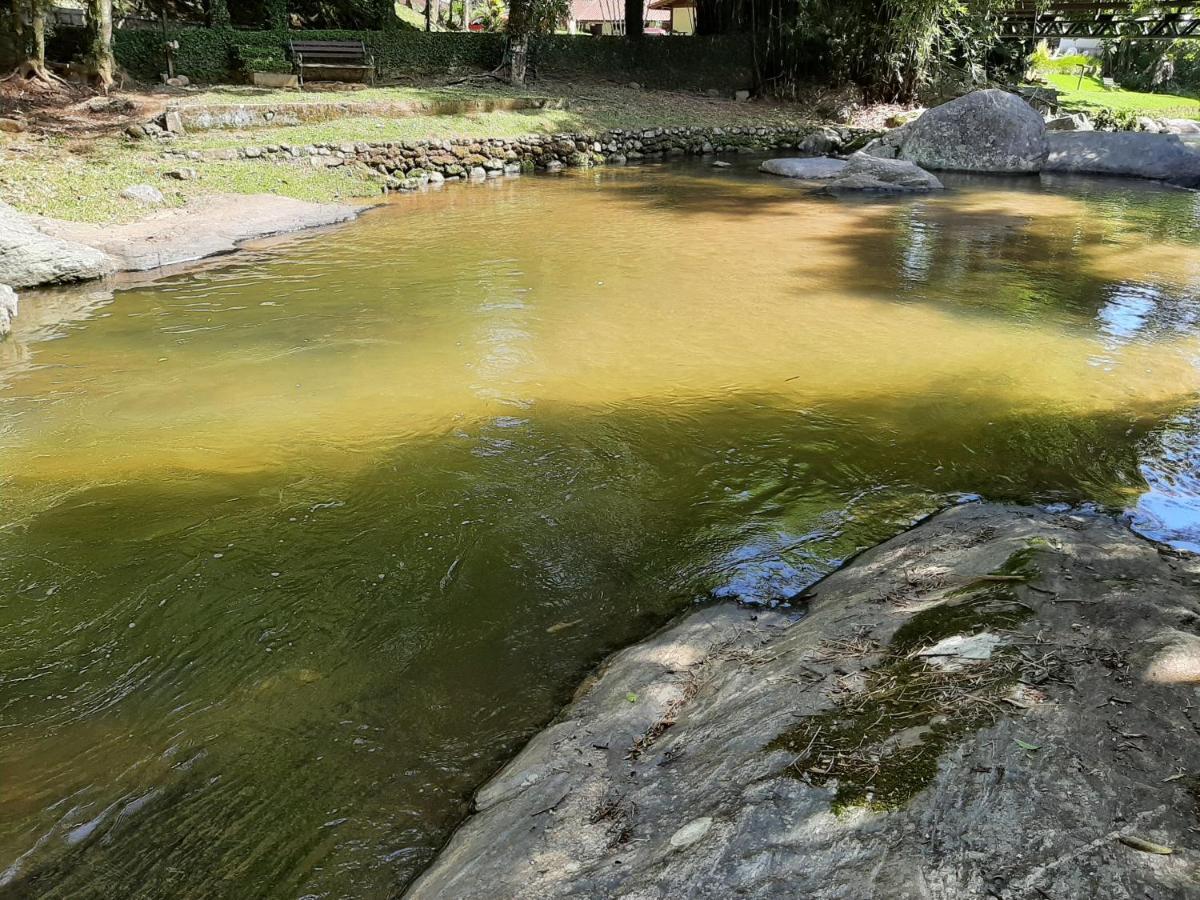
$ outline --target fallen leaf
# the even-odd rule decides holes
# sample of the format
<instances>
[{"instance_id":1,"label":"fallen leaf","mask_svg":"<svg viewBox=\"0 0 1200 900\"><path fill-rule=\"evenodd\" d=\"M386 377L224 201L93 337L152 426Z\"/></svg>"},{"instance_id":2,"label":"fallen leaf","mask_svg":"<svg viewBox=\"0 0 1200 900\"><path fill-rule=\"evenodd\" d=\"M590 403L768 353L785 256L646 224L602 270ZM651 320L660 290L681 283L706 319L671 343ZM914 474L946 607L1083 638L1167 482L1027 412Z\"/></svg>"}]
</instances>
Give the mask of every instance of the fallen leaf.
<instances>
[{"instance_id":1,"label":"fallen leaf","mask_svg":"<svg viewBox=\"0 0 1200 900\"><path fill-rule=\"evenodd\" d=\"M1027 751L1033 752L1041 749L1040 745L1034 744L1018 739L1014 739L1014 742L1021 748Z\"/></svg>"},{"instance_id":2,"label":"fallen leaf","mask_svg":"<svg viewBox=\"0 0 1200 900\"><path fill-rule=\"evenodd\" d=\"M579 619L568 622L559 622L546 628L546 634L552 634L573 627L582 623L584 619Z\"/></svg>"},{"instance_id":3,"label":"fallen leaf","mask_svg":"<svg viewBox=\"0 0 1200 900\"><path fill-rule=\"evenodd\" d=\"M1118 840L1125 845L1137 850L1144 852L1161 855L1170 855L1174 852L1172 848L1132 835L1119 835Z\"/></svg>"}]
</instances>

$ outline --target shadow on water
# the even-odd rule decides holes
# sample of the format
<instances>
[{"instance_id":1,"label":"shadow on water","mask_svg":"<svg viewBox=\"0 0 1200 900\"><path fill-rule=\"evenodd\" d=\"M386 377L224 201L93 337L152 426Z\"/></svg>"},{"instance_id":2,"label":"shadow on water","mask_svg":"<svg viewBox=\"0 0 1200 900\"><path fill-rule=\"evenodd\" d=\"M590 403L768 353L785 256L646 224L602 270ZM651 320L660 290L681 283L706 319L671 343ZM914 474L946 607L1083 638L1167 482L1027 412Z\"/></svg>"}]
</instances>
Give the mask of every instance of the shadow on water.
<instances>
[{"instance_id":1,"label":"shadow on water","mask_svg":"<svg viewBox=\"0 0 1200 900\"><path fill-rule=\"evenodd\" d=\"M13 588L4 624L5 718L10 722L0 760L5 773L6 844L36 847L11 873L10 892L65 898L98 887L112 897L179 894L291 896L355 886L358 896L386 896L410 880L465 811L471 790L559 708L582 673L606 652L640 637L690 603L716 595L768 601L794 593L854 552L885 538L960 491L980 491L999 500L1122 500L1141 486L1130 442L1173 412L1156 408L1080 417L1005 412L1004 397L978 405L945 395L926 404L865 401L822 408L780 409L747 397L737 406L592 412L544 409L524 423L494 422L396 449L369 469L344 479L335 472L282 472L98 487L76 494L0 538L0 580Z\"/></svg>"}]
</instances>

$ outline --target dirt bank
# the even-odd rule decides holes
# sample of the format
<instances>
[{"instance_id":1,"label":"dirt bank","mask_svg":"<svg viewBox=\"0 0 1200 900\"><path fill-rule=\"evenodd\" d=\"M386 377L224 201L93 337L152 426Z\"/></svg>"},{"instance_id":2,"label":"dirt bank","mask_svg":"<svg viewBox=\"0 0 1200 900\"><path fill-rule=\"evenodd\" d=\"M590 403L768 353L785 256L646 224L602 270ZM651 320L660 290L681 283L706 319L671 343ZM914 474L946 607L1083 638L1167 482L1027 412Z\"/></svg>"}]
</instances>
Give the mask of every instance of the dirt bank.
<instances>
[{"instance_id":1,"label":"dirt bank","mask_svg":"<svg viewBox=\"0 0 1200 900\"><path fill-rule=\"evenodd\" d=\"M821 583L792 611L763 612L722 606L697 611L662 633L613 657L561 715L477 795L477 811L410 890L409 897L976 897L1200 897L1197 798L1200 787L1200 562L1161 552L1104 515L972 505L952 509L860 557Z\"/></svg>"}]
</instances>

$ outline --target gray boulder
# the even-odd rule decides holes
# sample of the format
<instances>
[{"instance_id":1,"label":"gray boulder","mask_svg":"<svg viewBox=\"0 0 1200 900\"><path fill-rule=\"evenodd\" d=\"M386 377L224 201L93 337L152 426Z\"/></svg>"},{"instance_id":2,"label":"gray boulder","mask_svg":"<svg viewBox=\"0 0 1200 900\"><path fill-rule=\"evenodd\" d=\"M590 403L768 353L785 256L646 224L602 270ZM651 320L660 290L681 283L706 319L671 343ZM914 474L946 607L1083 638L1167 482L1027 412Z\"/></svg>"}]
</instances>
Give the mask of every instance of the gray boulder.
<instances>
[{"instance_id":1,"label":"gray boulder","mask_svg":"<svg viewBox=\"0 0 1200 900\"><path fill-rule=\"evenodd\" d=\"M938 178L916 165L905 160L882 159L860 152L852 156L841 172L826 183L825 190L834 193L852 191L872 191L897 193L920 192L943 189L944 185Z\"/></svg>"},{"instance_id":2,"label":"gray boulder","mask_svg":"<svg viewBox=\"0 0 1200 900\"><path fill-rule=\"evenodd\" d=\"M120 198L132 200L145 205L162 205L165 201L165 197L156 187L146 184L139 184L128 187L120 192Z\"/></svg>"},{"instance_id":3,"label":"gray boulder","mask_svg":"<svg viewBox=\"0 0 1200 900\"><path fill-rule=\"evenodd\" d=\"M0 338L10 333L12 320L16 317L18 308L18 298L12 288L0 283Z\"/></svg>"},{"instance_id":4,"label":"gray boulder","mask_svg":"<svg viewBox=\"0 0 1200 900\"><path fill-rule=\"evenodd\" d=\"M90 246L49 236L38 230L28 219L6 204L0 201L0 283L18 288L78 281L101 277L114 271L116 265L106 254Z\"/></svg>"},{"instance_id":5,"label":"gray boulder","mask_svg":"<svg viewBox=\"0 0 1200 900\"><path fill-rule=\"evenodd\" d=\"M1093 131L1094 127L1090 119L1085 114L1062 114L1046 120L1045 127L1048 132L1060 132Z\"/></svg>"},{"instance_id":6,"label":"gray boulder","mask_svg":"<svg viewBox=\"0 0 1200 900\"><path fill-rule=\"evenodd\" d=\"M1176 135L1139 132L1098 132L1051 134L1050 139L1050 152L1044 168L1045 172L1108 175L1160 180L1185 187L1200 187L1200 154Z\"/></svg>"},{"instance_id":7,"label":"gray boulder","mask_svg":"<svg viewBox=\"0 0 1200 900\"><path fill-rule=\"evenodd\" d=\"M821 126L808 134L797 144L797 148L802 152L809 155L824 155L838 151L842 145L842 137L838 131L828 126Z\"/></svg>"},{"instance_id":8,"label":"gray boulder","mask_svg":"<svg viewBox=\"0 0 1200 900\"><path fill-rule=\"evenodd\" d=\"M1168 118L1160 120L1164 131L1174 134L1200 135L1200 122L1188 119L1177 119Z\"/></svg>"},{"instance_id":9,"label":"gray boulder","mask_svg":"<svg viewBox=\"0 0 1200 900\"><path fill-rule=\"evenodd\" d=\"M928 111L915 121L885 135L864 149L876 156L907 160L927 169L996 173L1040 172L1048 152L1045 124L1040 114L1018 96L1000 90L990 89L973 92Z\"/></svg>"},{"instance_id":10,"label":"gray boulder","mask_svg":"<svg viewBox=\"0 0 1200 900\"><path fill-rule=\"evenodd\" d=\"M831 178L841 173L847 165L846 161L825 157L812 157L808 158L782 158L766 160L760 165L759 170L766 173L783 177L798 179L817 180Z\"/></svg>"}]
</instances>

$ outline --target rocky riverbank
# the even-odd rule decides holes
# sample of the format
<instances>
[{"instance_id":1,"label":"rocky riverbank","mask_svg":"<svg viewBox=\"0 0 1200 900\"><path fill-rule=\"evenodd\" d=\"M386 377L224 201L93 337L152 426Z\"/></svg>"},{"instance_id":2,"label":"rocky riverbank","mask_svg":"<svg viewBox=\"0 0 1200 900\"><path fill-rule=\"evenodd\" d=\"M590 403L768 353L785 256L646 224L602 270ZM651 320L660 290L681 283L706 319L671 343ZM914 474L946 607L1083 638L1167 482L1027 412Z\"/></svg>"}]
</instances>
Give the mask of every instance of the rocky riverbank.
<instances>
[{"instance_id":1,"label":"rocky riverbank","mask_svg":"<svg viewBox=\"0 0 1200 900\"><path fill-rule=\"evenodd\" d=\"M973 504L948 511L854 560L781 611L707 607L609 660L580 690L575 701L477 795L476 811L409 893L410 898L611 896L634 897L1183 897L1200 895L1200 739L1200 562L1164 552L1105 515Z\"/></svg>"},{"instance_id":2,"label":"rocky riverbank","mask_svg":"<svg viewBox=\"0 0 1200 900\"><path fill-rule=\"evenodd\" d=\"M390 190L415 190L427 184L457 179L483 179L524 172L548 171L706 154L794 150L806 156L847 153L861 146L877 133L843 126L812 126L800 128L739 126L735 127L684 127L531 135L513 138L394 141L365 141L304 145L270 144L204 151L164 150L164 158L186 165L187 161L246 159L264 163L309 165L320 169L362 164L373 170Z\"/></svg>"}]
</instances>

